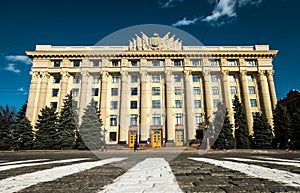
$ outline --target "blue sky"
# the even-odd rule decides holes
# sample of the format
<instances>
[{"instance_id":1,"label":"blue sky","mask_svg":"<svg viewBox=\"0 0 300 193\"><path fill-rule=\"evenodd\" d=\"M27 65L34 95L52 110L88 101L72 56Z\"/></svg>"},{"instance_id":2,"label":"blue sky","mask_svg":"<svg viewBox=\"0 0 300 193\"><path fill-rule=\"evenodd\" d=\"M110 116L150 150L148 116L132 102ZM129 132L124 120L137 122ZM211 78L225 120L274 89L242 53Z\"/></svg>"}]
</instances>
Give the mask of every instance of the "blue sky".
<instances>
[{"instance_id":1,"label":"blue sky","mask_svg":"<svg viewBox=\"0 0 300 193\"><path fill-rule=\"evenodd\" d=\"M158 24L174 26L191 34L205 45L244 45L269 44L271 49L280 50L274 61L275 76L274 76L277 94L278 98L285 97L290 89L300 89L300 81L299 77L300 67L298 61L300 40L299 36L300 32L299 11L300 1L292 0L220 0L217 5L218 0L131 0L124 1L118 0L101 1L97 0L59 0L43 1L31 0L23 1L12 0L1 2L0 11L0 91L1 95L0 105L9 105L18 108L27 100L30 81L29 71L32 63L25 57L25 50L34 50L36 44L68 45L93 45L106 36L116 31L129 26L144 24Z\"/></svg>"}]
</instances>

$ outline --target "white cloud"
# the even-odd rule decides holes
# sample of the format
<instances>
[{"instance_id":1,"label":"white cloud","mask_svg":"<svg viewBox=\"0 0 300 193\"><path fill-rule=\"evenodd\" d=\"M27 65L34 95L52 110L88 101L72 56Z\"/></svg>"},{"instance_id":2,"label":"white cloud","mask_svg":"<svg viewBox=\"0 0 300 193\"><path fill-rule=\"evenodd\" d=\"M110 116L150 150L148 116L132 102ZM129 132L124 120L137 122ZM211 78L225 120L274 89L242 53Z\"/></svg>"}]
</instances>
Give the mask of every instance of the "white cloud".
<instances>
[{"instance_id":1,"label":"white cloud","mask_svg":"<svg viewBox=\"0 0 300 193\"><path fill-rule=\"evenodd\" d=\"M176 1L178 1L182 2L184 0L161 0L158 2L161 6L161 8L169 8L174 7L173 3Z\"/></svg>"},{"instance_id":2,"label":"white cloud","mask_svg":"<svg viewBox=\"0 0 300 193\"><path fill-rule=\"evenodd\" d=\"M208 3L212 4L213 2L217 3L213 10L211 14L202 19L201 21L210 23L210 24L219 26L232 21L232 19L236 18L238 9L239 9L248 5L257 5L261 4L263 0L222 0L216 1L208 0Z\"/></svg>"},{"instance_id":3,"label":"white cloud","mask_svg":"<svg viewBox=\"0 0 300 193\"><path fill-rule=\"evenodd\" d=\"M22 87L18 89L18 91L23 92L26 90Z\"/></svg>"},{"instance_id":4,"label":"white cloud","mask_svg":"<svg viewBox=\"0 0 300 193\"><path fill-rule=\"evenodd\" d=\"M22 55L8 55L10 56L5 56L5 58L7 61L14 62L19 62L23 63L28 64L28 65L32 63L30 58L26 56Z\"/></svg>"},{"instance_id":5,"label":"white cloud","mask_svg":"<svg viewBox=\"0 0 300 193\"><path fill-rule=\"evenodd\" d=\"M187 19L186 18L185 16L183 19L176 22L177 23L172 24L173 27L183 26L192 25L190 24L195 24L195 22L200 18L195 18L191 20Z\"/></svg>"},{"instance_id":6,"label":"white cloud","mask_svg":"<svg viewBox=\"0 0 300 193\"><path fill-rule=\"evenodd\" d=\"M20 70L15 68L15 65L17 64L11 63L9 64L8 65L8 66L3 69L9 71L19 74L18 73L22 72Z\"/></svg>"}]
</instances>

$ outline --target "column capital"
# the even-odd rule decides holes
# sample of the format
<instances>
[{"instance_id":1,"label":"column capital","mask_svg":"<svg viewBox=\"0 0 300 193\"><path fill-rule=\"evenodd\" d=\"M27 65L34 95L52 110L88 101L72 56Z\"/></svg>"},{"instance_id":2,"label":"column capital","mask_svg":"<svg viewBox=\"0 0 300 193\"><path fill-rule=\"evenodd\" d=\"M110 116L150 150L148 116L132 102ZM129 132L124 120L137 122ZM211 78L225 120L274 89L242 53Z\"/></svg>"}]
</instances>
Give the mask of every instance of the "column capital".
<instances>
[{"instance_id":1,"label":"column capital","mask_svg":"<svg viewBox=\"0 0 300 193\"><path fill-rule=\"evenodd\" d=\"M140 73L142 77L148 77L149 75L147 71L146 70L142 70Z\"/></svg>"},{"instance_id":2,"label":"column capital","mask_svg":"<svg viewBox=\"0 0 300 193\"><path fill-rule=\"evenodd\" d=\"M91 74L87 71L82 71L81 75L82 75L83 78L88 78L90 75Z\"/></svg>"},{"instance_id":3,"label":"column capital","mask_svg":"<svg viewBox=\"0 0 300 193\"><path fill-rule=\"evenodd\" d=\"M102 80L107 80L109 76L109 73L107 71L103 71L100 73L101 75Z\"/></svg>"},{"instance_id":4,"label":"column capital","mask_svg":"<svg viewBox=\"0 0 300 193\"><path fill-rule=\"evenodd\" d=\"M32 79L36 80L40 78L40 76L39 72L35 71L30 71L30 76L31 74Z\"/></svg>"},{"instance_id":5,"label":"column capital","mask_svg":"<svg viewBox=\"0 0 300 193\"><path fill-rule=\"evenodd\" d=\"M184 70L185 77L186 76L190 76L191 74L191 70Z\"/></svg>"},{"instance_id":6,"label":"column capital","mask_svg":"<svg viewBox=\"0 0 300 193\"><path fill-rule=\"evenodd\" d=\"M205 70L203 73L204 76L209 76L210 75L210 71L209 70Z\"/></svg>"},{"instance_id":7,"label":"column capital","mask_svg":"<svg viewBox=\"0 0 300 193\"><path fill-rule=\"evenodd\" d=\"M244 70L240 71L240 74L243 75L247 75L247 70Z\"/></svg>"},{"instance_id":8,"label":"column capital","mask_svg":"<svg viewBox=\"0 0 300 193\"><path fill-rule=\"evenodd\" d=\"M122 69L120 73L122 76L126 76L127 78L128 74L128 71L123 70Z\"/></svg>"},{"instance_id":9,"label":"column capital","mask_svg":"<svg viewBox=\"0 0 300 193\"><path fill-rule=\"evenodd\" d=\"M259 70L258 73L260 75L264 75L265 74L265 70Z\"/></svg>"},{"instance_id":10,"label":"column capital","mask_svg":"<svg viewBox=\"0 0 300 193\"><path fill-rule=\"evenodd\" d=\"M166 77L167 76L171 76L172 75L172 71L170 70L165 70Z\"/></svg>"},{"instance_id":11,"label":"column capital","mask_svg":"<svg viewBox=\"0 0 300 193\"><path fill-rule=\"evenodd\" d=\"M42 80L48 80L50 78L50 74L47 72L40 72Z\"/></svg>"},{"instance_id":12,"label":"column capital","mask_svg":"<svg viewBox=\"0 0 300 193\"><path fill-rule=\"evenodd\" d=\"M223 70L221 71L222 75L223 76L228 76L229 72L228 70Z\"/></svg>"},{"instance_id":13,"label":"column capital","mask_svg":"<svg viewBox=\"0 0 300 193\"><path fill-rule=\"evenodd\" d=\"M273 76L275 72L274 70L268 70L267 73L268 76Z\"/></svg>"},{"instance_id":14,"label":"column capital","mask_svg":"<svg viewBox=\"0 0 300 193\"><path fill-rule=\"evenodd\" d=\"M62 79L67 79L71 76L70 75L67 71L61 71L60 74L62 75Z\"/></svg>"}]
</instances>

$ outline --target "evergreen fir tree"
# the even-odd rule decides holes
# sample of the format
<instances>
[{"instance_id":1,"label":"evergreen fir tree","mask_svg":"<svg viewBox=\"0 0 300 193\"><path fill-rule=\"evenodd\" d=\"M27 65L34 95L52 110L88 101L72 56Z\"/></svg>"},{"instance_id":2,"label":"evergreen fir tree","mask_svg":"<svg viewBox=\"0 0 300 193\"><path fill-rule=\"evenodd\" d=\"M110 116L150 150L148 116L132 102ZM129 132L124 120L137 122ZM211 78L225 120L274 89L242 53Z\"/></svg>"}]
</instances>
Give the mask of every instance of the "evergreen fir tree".
<instances>
[{"instance_id":1,"label":"evergreen fir tree","mask_svg":"<svg viewBox=\"0 0 300 193\"><path fill-rule=\"evenodd\" d=\"M295 109L295 110L293 114L292 115L292 126L291 133L292 135L291 139L293 143L295 148L300 149L300 109L296 108Z\"/></svg>"},{"instance_id":2,"label":"evergreen fir tree","mask_svg":"<svg viewBox=\"0 0 300 193\"><path fill-rule=\"evenodd\" d=\"M236 144L236 148L241 149L249 149L250 147L249 135L248 131L247 120L244 108L240 102L238 97L236 96L235 95L233 104L234 106L234 110L235 128L235 134Z\"/></svg>"},{"instance_id":3,"label":"evergreen fir tree","mask_svg":"<svg viewBox=\"0 0 300 193\"><path fill-rule=\"evenodd\" d=\"M82 121L81 125L79 129L79 136L80 134L79 140L84 141L85 145L82 144L82 141L78 148L83 148L84 150L86 146L87 147L92 150L99 149L101 146L103 140L103 136L101 132L102 121L101 120L99 116L99 112L97 110L95 106L95 102L96 101L92 100L85 110L84 114L82 117Z\"/></svg>"},{"instance_id":4,"label":"evergreen fir tree","mask_svg":"<svg viewBox=\"0 0 300 193\"><path fill-rule=\"evenodd\" d=\"M256 147L256 148L263 149L270 148L272 147L272 143L273 137L271 126L270 126L266 117L264 114L261 114L257 112L254 116L253 119L253 124L254 136Z\"/></svg>"},{"instance_id":5,"label":"evergreen fir tree","mask_svg":"<svg viewBox=\"0 0 300 193\"><path fill-rule=\"evenodd\" d=\"M291 119L289 114L288 113L286 108L284 107L279 103L278 103L275 108L273 118L274 128L274 132L276 140L277 141L275 142L279 144L279 148L285 148L285 144L286 144L288 139L291 139Z\"/></svg>"},{"instance_id":6,"label":"evergreen fir tree","mask_svg":"<svg viewBox=\"0 0 300 193\"><path fill-rule=\"evenodd\" d=\"M70 149L74 148L75 144L75 137L76 125L74 117L73 106L72 97L72 93L69 94L65 96L67 97L64 100L63 106L60 112L60 115L58 121L58 128L57 126L58 131L58 135L59 145L61 149Z\"/></svg>"},{"instance_id":7,"label":"evergreen fir tree","mask_svg":"<svg viewBox=\"0 0 300 193\"><path fill-rule=\"evenodd\" d=\"M27 150L32 149L33 143L33 136L34 138L32 127L30 122L26 116L27 102L26 100L26 103L22 105L22 106L19 112L17 113L16 118L16 119L13 130L12 131L12 149L17 150Z\"/></svg>"},{"instance_id":8,"label":"evergreen fir tree","mask_svg":"<svg viewBox=\"0 0 300 193\"><path fill-rule=\"evenodd\" d=\"M46 106L46 107L41 110L41 115L38 116L38 119L36 125L36 137L34 143L34 149L58 149L59 147L59 143L57 135L57 124L58 120L57 116L57 112L53 109Z\"/></svg>"},{"instance_id":9,"label":"evergreen fir tree","mask_svg":"<svg viewBox=\"0 0 300 193\"><path fill-rule=\"evenodd\" d=\"M15 109L12 107L7 106L9 105L4 106L6 107L0 106L0 150L7 150L11 148L11 135L13 127L15 120Z\"/></svg>"},{"instance_id":10,"label":"evergreen fir tree","mask_svg":"<svg viewBox=\"0 0 300 193\"><path fill-rule=\"evenodd\" d=\"M34 136L31 124L27 117L25 117L19 120L16 120L16 125L15 123L14 130L12 136L13 145L13 149L18 150L28 150L32 149L33 145L33 138Z\"/></svg>"}]
</instances>

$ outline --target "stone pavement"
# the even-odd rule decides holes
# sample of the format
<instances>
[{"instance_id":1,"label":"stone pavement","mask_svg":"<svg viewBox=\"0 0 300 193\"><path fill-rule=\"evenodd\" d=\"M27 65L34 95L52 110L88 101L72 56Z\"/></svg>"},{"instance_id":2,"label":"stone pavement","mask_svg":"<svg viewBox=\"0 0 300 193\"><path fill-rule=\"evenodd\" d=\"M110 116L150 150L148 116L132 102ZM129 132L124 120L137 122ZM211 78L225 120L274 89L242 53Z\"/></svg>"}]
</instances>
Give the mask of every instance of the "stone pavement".
<instances>
[{"instance_id":1,"label":"stone pavement","mask_svg":"<svg viewBox=\"0 0 300 193\"><path fill-rule=\"evenodd\" d=\"M77 193L92 192L195 192L300 192L300 171L299 167L300 161L300 157L298 152L290 153L280 150L242 150L220 151L210 151L205 154L202 152L192 149L177 148L158 148L154 149L148 149L135 152L131 149L114 150L110 150L106 152L99 152L98 157L91 152L85 151L44 151L22 152L0 152L0 192L9 192L10 190L6 188L8 184L19 187L18 192L42 193L53 192L73 192ZM34 183L26 187L22 187L26 182L28 176L38 179ZM110 160L113 162L107 162L103 165L99 157L103 160ZM272 176L272 178L266 178L266 176ZM86 167L76 167L80 165ZM278 175L275 171L279 171Z\"/></svg>"}]
</instances>

